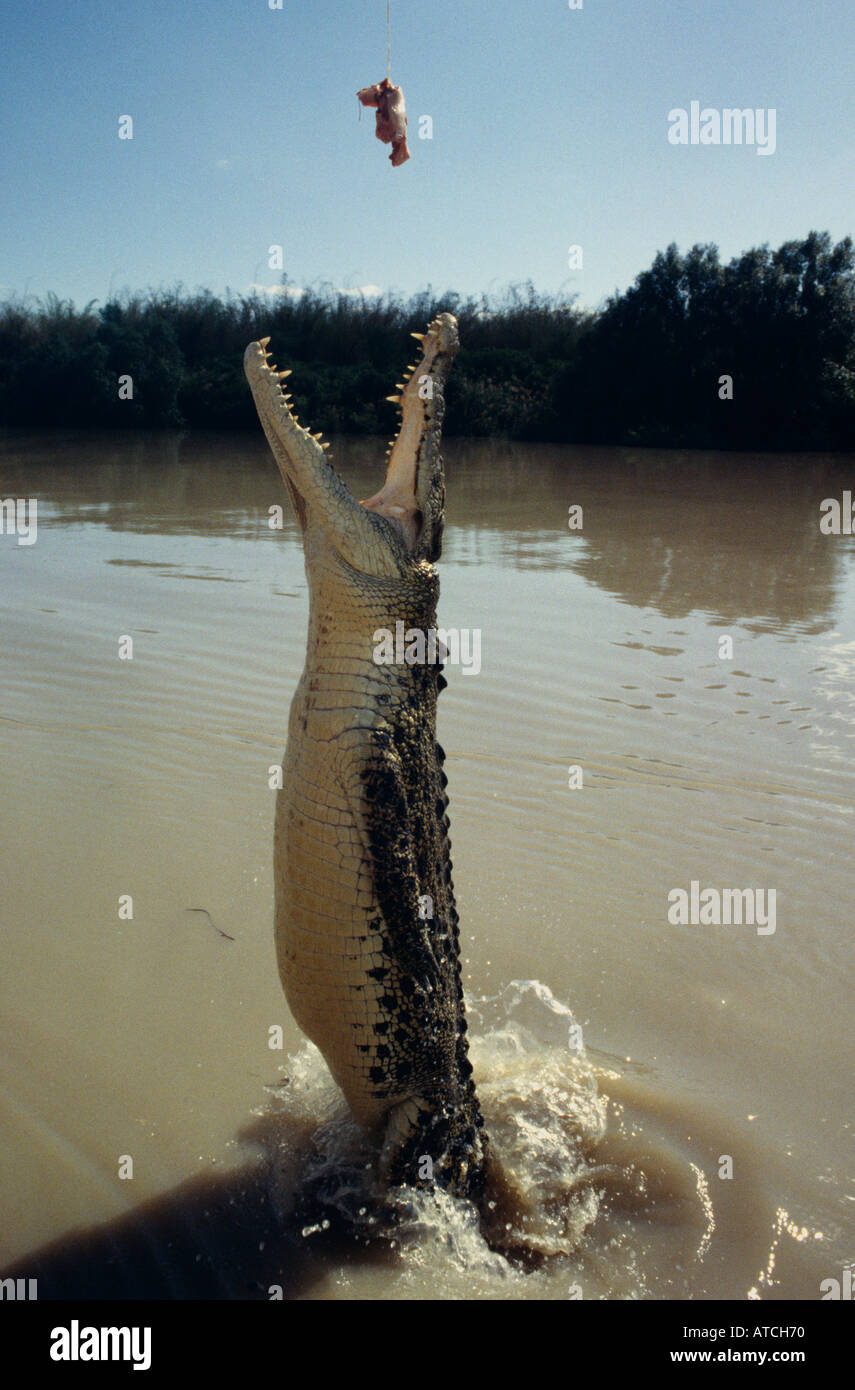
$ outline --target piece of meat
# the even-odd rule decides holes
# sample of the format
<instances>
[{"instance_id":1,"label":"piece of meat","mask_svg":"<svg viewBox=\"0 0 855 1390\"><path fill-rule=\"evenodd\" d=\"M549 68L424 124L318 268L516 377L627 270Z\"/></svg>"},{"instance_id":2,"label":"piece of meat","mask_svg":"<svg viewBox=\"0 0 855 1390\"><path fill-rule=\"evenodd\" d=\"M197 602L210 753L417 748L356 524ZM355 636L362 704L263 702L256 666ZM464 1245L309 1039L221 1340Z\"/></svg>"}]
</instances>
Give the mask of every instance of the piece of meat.
<instances>
[{"instance_id":1,"label":"piece of meat","mask_svg":"<svg viewBox=\"0 0 855 1390\"><path fill-rule=\"evenodd\" d=\"M362 89L356 93L363 106L376 108L376 137L383 142L392 144L392 151L389 157L393 166L402 165L410 156L406 136L407 121L405 103L402 90L399 86L394 86L387 76L381 83Z\"/></svg>"}]
</instances>

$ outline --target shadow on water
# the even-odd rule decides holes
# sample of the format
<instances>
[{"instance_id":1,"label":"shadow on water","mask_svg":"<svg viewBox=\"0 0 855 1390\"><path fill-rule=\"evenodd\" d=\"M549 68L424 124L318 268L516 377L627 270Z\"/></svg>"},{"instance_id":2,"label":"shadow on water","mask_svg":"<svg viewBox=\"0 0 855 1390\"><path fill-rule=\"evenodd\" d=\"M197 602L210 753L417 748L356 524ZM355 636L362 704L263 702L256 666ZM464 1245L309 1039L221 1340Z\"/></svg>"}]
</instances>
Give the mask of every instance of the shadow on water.
<instances>
[{"instance_id":1,"label":"shadow on water","mask_svg":"<svg viewBox=\"0 0 855 1390\"><path fill-rule=\"evenodd\" d=\"M115 1219L84 1230L74 1230L24 1256L0 1272L0 1278L38 1279L38 1299L171 1299L269 1299L271 1286L280 1286L285 1300L308 1295L331 1269L352 1263L393 1265L396 1257L387 1239L368 1240L344 1229L316 1231L310 1245L301 1232L321 1223L322 1211L302 1193L291 1215L283 1218L272 1195L281 1177L274 1170L282 1157L283 1117L268 1114L242 1132L239 1139L261 1149L261 1158L220 1176L197 1175Z\"/></svg>"}]
</instances>

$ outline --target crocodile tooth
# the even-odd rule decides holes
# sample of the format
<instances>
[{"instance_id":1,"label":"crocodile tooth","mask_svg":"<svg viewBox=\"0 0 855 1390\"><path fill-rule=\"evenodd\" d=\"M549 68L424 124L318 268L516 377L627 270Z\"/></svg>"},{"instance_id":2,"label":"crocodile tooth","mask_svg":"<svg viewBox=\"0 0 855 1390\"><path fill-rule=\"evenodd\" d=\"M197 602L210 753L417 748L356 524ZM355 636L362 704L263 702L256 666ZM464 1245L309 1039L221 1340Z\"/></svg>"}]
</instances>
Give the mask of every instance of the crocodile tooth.
<instances>
[{"instance_id":1,"label":"crocodile tooth","mask_svg":"<svg viewBox=\"0 0 855 1390\"><path fill-rule=\"evenodd\" d=\"M277 373L280 379L280 380L289 377L292 373L293 369L286 369Z\"/></svg>"},{"instance_id":2,"label":"crocodile tooth","mask_svg":"<svg viewBox=\"0 0 855 1390\"><path fill-rule=\"evenodd\" d=\"M425 334L417 332L413 332L409 335L420 342L423 342L426 336Z\"/></svg>"},{"instance_id":3,"label":"crocodile tooth","mask_svg":"<svg viewBox=\"0 0 855 1390\"><path fill-rule=\"evenodd\" d=\"M416 369L416 364L408 364L407 367L407 371L412 372Z\"/></svg>"},{"instance_id":4,"label":"crocodile tooth","mask_svg":"<svg viewBox=\"0 0 855 1390\"><path fill-rule=\"evenodd\" d=\"M406 385L405 381L400 383L396 383L396 389L400 390L404 390Z\"/></svg>"},{"instance_id":5,"label":"crocodile tooth","mask_svg":"<svg viewBox=\"0 0 855 1390\"><path fill-rule=\"evenodd\" d=\"M322 437L322 432L317 432L319 433L315 433L310 436L318 442L322 441L323 435Z\"/></svg>"},{"instance_id":6,"label":"crocodile tooth","mask_svg":"<svg viewBox=\"0 0 855 1390\"><path fill-rule=\"evenodd\" d=\"M271 340L269 335L265 337L258 340L263 349L266 349Z\"/></svg>"},{"instance_id":7,"label":"crocodile tooth","mask_svg":"<svg viewBox=\"0 0 855 1390\"><path fill-rule=\"evenodd\" d=\"M400 396L395 395L391 395L385 398L388 401L399 405L401 404L401 400Z\"/></svg>"},{"instance_id":8,"label":"crocodile tooth","mask_svg":"<svg viewBox=\"0 0 855 1390\"><path fill-rule=\"evenodd\" d=\"M321 443L321 447L325 452L329 450L331 446L329 442L325 441Z\"/></svg>"}]
</instances>

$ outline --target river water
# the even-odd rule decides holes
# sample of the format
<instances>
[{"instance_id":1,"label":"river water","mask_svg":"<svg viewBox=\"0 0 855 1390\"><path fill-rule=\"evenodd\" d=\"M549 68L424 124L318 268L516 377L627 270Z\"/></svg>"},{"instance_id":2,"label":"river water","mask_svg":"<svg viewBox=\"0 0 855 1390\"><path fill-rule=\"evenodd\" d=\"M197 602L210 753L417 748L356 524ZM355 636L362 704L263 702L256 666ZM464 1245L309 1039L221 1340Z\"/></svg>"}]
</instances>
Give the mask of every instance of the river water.
<instances>
[{"instance_id":1,"label":"river water","mask_svg":"<svg viewBox=\"0 0 855 1390\"><path fill-rule=\"evenodd\" d=\"M263 438L19 434L1 443L0 496L38 499L36 544L0 534L2 810L2 1043L0 1049L0 1267L39 1280L39 1295L267 1298L277 1285L287 1298L813 1299L855 1259L852 1075L855 756L855 541L819 532L820 502L855 484L855 458L743 456L449 440L440 624L481 632L481 670L448 667L438 734L447 751L453 855L477 1077L493 1145L527 1201L505 1224L508 1241L488 1244L462 1203L416 1196L385 1212L366 1186L364 1144L341 1107L322 1061L292 1023L279 986L272 937L272 792L267 781L284 748L288 705L303 663L307 601L299 534ZM675 891L752 890L761 922L668 921ZM333 459L359 498L376 491L383 446L372 440L333 440ZM582 529L568 528L570 506L583 507ZM285 508L282 530L267 524L276 504Z\"/></svg>"}]
</instances>

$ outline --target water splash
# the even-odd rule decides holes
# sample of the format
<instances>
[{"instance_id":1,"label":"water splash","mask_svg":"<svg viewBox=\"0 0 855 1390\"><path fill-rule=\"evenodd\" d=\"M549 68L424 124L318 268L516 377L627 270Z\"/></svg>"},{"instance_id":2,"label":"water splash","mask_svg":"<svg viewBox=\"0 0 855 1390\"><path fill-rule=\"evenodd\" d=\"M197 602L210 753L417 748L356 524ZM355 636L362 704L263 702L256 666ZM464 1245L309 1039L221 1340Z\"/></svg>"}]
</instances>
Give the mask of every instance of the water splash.
<instances>
[{"instance_id":1,"label":"water splash","mask_svg":"<svg viewBox=\"0 0 855 1390\"><path fill-rule=\"evenodd\" d=\"M501 1177L497 1191L488 1190L483 1219L472 1205L443 1191L403 1188L388 1192L377 1183L373 1145L354 1122L317 1049L308 1042L288 1063L288 1084L269 1088L274 1098L267 1107L279 1112L285 1122L275 1165L274 1202L282 1220L295 1221L302 1240L320 1240L334 1227L365 1243L384 1241L414 1270L437 1257L459 1271L477 1269L505 1279L517 1277L517 1266L533 1267L547 1257L571 1254L599 1211L598 1167L594 1149L606 1126L606 1102L598 1096L594 1073L581 1046L568 1045L579 1035L572 1012L541 981L512 981L500 994L470 1003L470 1051L492 1154Z\"/></svg>"}]
</instances>

